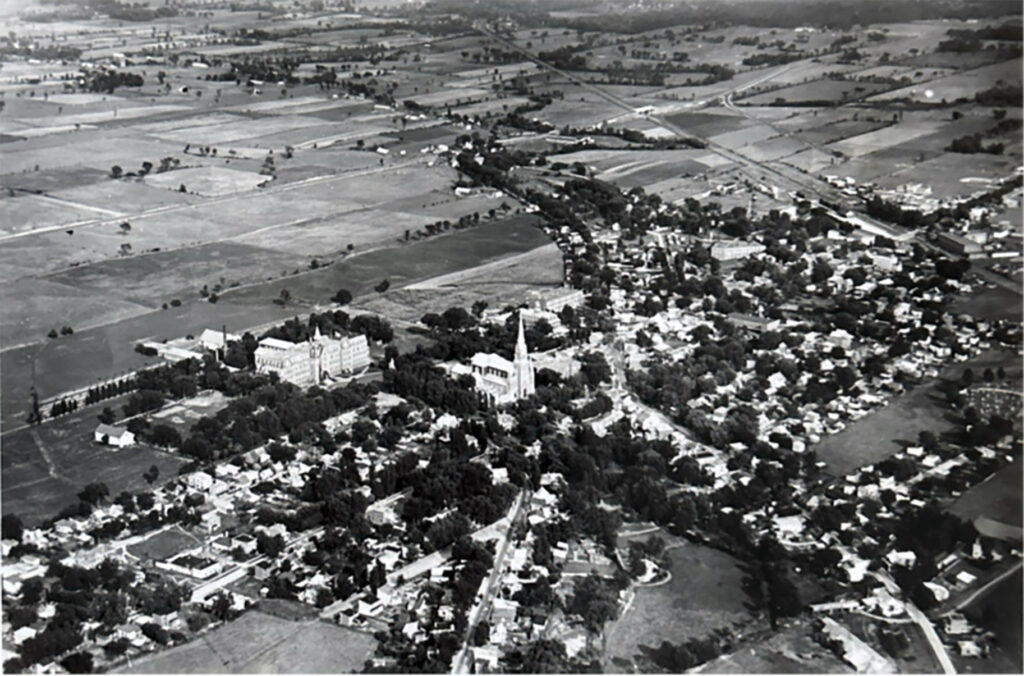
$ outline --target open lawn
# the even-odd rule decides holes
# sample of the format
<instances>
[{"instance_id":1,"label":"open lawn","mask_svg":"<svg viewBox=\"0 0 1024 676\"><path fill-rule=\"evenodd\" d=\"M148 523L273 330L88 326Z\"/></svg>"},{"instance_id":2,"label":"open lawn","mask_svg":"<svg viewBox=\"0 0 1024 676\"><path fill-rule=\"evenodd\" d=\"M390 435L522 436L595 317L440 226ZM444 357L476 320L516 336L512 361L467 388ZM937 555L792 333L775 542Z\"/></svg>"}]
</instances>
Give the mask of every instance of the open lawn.
<instances>
[{"instance_id":1,"label":"open lawn","mask_svg":"<svg viewBox=\"0 0 1024 676\"><path fill-rule=\"evenodd\" d=\"M256 611L249 611L239 618L189 643L133 661L132 666L117 668L116 673L351 673L359 672L376 647L376 641L368 634L318 621L293 622Z\"/></svg>"},{"instance_id":2,"label":"open lawn","mask_svg":"<svg viewBox=\"0 0 1024 676\"><path fill-rule=\"evenodd\" d=\"M187 463L185 459L140 444L128 448L112 450L93 441L97 415L105 405L118 410L123 400L113 400L82 409L61 419L59 423L17 430L4 434L2 440L3 491L2 496L3 513L16 513L27 523L35 524L58 513L63 507L78 503L77 494L86 484L99 481L106 484L112 497L125 490L138 491L149 486L142 476L153 464L159 468L160 480L175 476L179 467Z\"/></svg>"},{"instance_id":3,"label":"open lawn","mask_svg":"<svg viewBox=\"0 0 1024 676\"><path fill-rule=\"evenodd\" d=\"M940 372L939 379L922 383L892 400L882 407L854 422L838 433L825 438L814 447L819 459L828 464L827 472L835 476L843 475L861 466L878 462L896 453L908 442L916 442L918 432L927 430L939 434L954 429L950 410L938 385L942 379L958 378L968 366L976 372L989 367L1019 365L1019 360L1010 350L992 349L967 362L949 365Z\"/></svg>"},{"instance_id":4,"label":"open lawn","mask_svg":"<svg viewBox=\"0 0 1024 676\"><path fill-rule=\"evenodd\" d=\"M641 653L643 646L657 648L664 640L677 644L689 639L703 636L715 629L748 619L750 615L745 606L747 599L741 587L743 573L731 556L715 549L666 537L668 542L678 545L667 553L671 563L671 579L664 585L635 588L636 596L632 606L615 622L607 626L605 631L606 659L615 660L617 672L619 660L630 663Z\"/></svg>"}]
</instances>

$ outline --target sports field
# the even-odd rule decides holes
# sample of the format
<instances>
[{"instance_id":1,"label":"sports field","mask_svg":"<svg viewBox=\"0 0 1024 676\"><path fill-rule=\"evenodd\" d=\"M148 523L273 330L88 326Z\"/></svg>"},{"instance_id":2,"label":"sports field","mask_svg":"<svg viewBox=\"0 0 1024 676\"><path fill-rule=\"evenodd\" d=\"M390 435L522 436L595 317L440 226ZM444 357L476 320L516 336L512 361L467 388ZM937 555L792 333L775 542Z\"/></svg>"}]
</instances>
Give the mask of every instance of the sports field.
<instances>
[{"instance_id":1,"label":"sports field","mask_svg":"<svg viewBox=\"0 0 1024 676\"><path fill-rule=\"evenodd\" d=\"M115 673L153 674L160 673L354 673L360 671L375 649L376 642L372 635L318 621L292 622L257 611L251 611L187 644L148 656L116 669Z\"/></svg>"}]
</instances>

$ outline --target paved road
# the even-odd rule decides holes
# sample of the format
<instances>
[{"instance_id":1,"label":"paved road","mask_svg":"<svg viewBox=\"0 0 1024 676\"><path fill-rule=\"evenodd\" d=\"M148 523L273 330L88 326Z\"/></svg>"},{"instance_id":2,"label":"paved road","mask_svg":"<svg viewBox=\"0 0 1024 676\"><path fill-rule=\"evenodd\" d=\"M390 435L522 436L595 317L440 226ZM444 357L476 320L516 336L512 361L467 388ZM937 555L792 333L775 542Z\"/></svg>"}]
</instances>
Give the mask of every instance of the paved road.
<instances>
[{"instance_id":1,"label":"paved road","mask_svg":"<svg viewBox=\"0 0 1024 676\"><path fill-rule=\"evenodd\" d=\"M508 527L503 539L502 544L495 557L491 573L484 583L483 598L471 610L463 643L462 648L453 661L452 674L467 674L470 670L466 661L476 628L484 612L492 603L496 589L495 583L499 578L503 569L511 540L511 535L516 522L522 514L522 510L528 499L527 493L525 489L517 496L517 503L513 508Z\"/></svg>"},{"instance_id":2,"label":"paved road","mask_svg":"<svg viewBox=\"0 0 1024 676\"><path fill-rule=\"evenodd\" d=\"M908 599L903 599L904 606L909 616L922 630L936 658L945 674L957 674L956 670L931 620L912 602ZM899 587L891 577L884 571L877 571L872 574L882 583L893 596L899 598L903 596Z\"/></svg>"},{"instance_id":3,"label":"paved road","mask_svg":"<svg viewBox=\"0 0 1024 676\"><path fill-rule=\"evenodd\" d=\"M940 617L946 617L965 608L990 589L1018 571L1024 566L1024 562L1018 561L1014 566L990 581L959 602L951 609L943 613Z\"/></svg>"}]
</instances>

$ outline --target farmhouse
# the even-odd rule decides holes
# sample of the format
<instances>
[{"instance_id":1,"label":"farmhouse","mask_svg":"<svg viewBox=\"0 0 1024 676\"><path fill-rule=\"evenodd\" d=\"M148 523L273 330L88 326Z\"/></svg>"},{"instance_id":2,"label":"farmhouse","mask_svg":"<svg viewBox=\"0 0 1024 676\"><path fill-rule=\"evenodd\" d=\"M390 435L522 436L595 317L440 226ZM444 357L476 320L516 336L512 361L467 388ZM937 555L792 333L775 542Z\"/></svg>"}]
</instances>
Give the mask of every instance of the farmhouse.
<instances>
[{"instance_id":1,"label":"farmhouse","mask_svg":"<svg viewBox=\"0 0 1024 676\"><path fill-rule=\"evenodd\" d=\"M123 427L104 424L100 424L96 429L94 435L94 440L98 443L118 447L124 447L132 445L135 441L134 434Z\"/></svg>"}]
</instances>

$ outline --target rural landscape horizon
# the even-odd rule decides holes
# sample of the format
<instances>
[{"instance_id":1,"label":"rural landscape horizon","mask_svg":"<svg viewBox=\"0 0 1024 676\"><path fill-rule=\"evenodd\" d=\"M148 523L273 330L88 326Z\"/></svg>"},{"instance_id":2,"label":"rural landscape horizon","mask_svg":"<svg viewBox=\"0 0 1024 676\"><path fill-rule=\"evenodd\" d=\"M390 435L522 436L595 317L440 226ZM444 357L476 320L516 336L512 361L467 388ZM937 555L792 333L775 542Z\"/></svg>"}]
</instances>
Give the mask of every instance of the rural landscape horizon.
<instances>
[{"instance_id":1,"label":"rural landscape horizon","mask_svg":"<svg viewBox=\"0 0 1024 676\"><path fill-rule=\"evenodd\" d=\"M832 673L1020 674L1024 668L1024 471L1022 467L1024 232L1024 11L1015 0L11 0L0 3L0 400L3 673Z\"/></svg>"}]
</instances>

